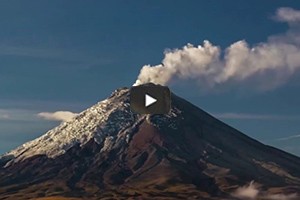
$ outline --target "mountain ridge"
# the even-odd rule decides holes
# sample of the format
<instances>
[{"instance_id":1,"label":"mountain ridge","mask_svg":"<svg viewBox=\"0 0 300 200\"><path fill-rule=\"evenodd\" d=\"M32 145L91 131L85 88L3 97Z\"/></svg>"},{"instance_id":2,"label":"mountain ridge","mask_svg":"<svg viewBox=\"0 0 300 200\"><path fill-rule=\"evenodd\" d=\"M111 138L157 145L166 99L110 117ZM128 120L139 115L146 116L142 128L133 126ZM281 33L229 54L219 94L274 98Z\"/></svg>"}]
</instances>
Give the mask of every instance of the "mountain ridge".
<instances>
[{"instance_id":1,"label":"mountain ridge","mask_svg":"<svg viewBox=\"0 0 300 200\"><path fill-rule=\"evenodd\" d=\"M59 128L55 128L39 138L20 147L6 154L0 160L0 199L12 199L17 197L23 199L52 196L79 197L92 199L107 198L117 198L121 199L136 198L148 199L152 198L171 199L236 199L232 195L235 190L254 181L260 188L260 196L279 193L286 194L300 193L300 158L259 142L220 121L201 109L172 93L172 107L170 113L166 115L139 115L130 111L129 100L129 89L122 88L117 90L107 99L96 104L78 115L73 121L60 124ZM54 139L49 136L59 137Z\"/></svg>"}]
</instances>

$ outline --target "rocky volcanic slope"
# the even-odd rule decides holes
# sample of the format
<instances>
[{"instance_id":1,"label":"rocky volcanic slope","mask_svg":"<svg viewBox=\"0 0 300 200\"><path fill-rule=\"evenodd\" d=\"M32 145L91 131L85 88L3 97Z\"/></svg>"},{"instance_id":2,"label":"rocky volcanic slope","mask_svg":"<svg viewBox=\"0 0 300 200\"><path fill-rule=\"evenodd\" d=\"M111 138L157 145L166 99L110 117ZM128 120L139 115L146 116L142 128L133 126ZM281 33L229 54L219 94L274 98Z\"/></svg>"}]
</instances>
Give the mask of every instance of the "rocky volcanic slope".
<instances>
[{"instance_id":1,"label":"rocky volcanic slope","mask_svg":"<svg viewBox=\"0 0 300 200\"><path fill-rule=\"evenodd\" d=\"M73 121L63 123L35 140L31 141L4 155L0 159L0 200L9 199L18 200L52 196L71 197L78 197L82 199L214 199L235 199L232 195L237 188L253 181L260 187L260 195L264 196L277 193L291 194L300 192L300 159L297 157L254 140L214 118L202 110L173 94L172 99L172 111L167 115L140 115L131 112L129 102L129 89L122 88L115 91L112 96L81 113Z\"/></svg>"}]
</instances>

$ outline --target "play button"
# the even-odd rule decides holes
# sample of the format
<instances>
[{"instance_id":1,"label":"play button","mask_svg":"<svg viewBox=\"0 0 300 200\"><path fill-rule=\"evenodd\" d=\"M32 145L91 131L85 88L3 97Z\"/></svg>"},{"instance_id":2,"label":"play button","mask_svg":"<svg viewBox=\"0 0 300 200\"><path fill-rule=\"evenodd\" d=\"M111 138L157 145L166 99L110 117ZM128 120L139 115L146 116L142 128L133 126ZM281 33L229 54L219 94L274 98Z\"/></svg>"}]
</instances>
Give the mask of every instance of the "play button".
<instances>
[{"instance_id":1,"label":"play button","mask_svg":"<svg viewBox=\"0 0 300 200\"><path fill-rule=\"evenodd\" d=\"M145 94L145 107L147 107L155 103L156 101L157 103L157 99L156 99L151 96L147 94Z\"/></svg>"},{"instance_id":2,"label":"play button","mask_svg":"<svg viewBox=\"0 0 300 200\"><path fill-rule=\"evenodd\" d=\"M141 114L166 114L169 112L171 105L171 95L170 90L166 87L158 85L152 84L143 84L145 85L136 86L131 88L130 93L130 107L133 112Z\"/></svg>"}]
</instances>

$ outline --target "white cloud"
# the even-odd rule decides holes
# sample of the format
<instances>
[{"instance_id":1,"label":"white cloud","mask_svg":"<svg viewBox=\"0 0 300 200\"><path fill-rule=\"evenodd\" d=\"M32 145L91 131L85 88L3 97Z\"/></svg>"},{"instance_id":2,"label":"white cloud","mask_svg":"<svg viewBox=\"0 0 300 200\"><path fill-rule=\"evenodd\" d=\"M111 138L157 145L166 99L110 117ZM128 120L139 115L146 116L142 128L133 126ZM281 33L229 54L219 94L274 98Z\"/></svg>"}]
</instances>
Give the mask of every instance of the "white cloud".
<instances>
[{"instance_id":1,"label":"white cloud","mask_svg":"<svg viewBox=\"0 0 300 200\"><path fill-rule=\"evenodd\" d=\"M44 112L38 113L38 116L42 118L47 120L58 121L71 121L77 114L78 113L74 113L69 111L59 111L55 112Z\"/></svg>"},{"instance_id":2,"label":"white cloud","mask_svg":"<svg viewBox=\"0 0 300 200\"><path fill-rule=\"evenodd\" d=\"M286 137L275 139L278 141L284 141L293 139L300 138L300 135L294 135Z\"/></svg>"},{"instance_id":3,"label":"white cloud","mask_svg":"<svg viewBox=\"0 0 300 200\"><path fill-rule=\"evenodd\" d=\"M281 7L283 8L279 8L277 11L275 18L276 19L279 21L286 22L299 22L300 20L300 13L299 11L292 8L286 7Z\"/></svg>"},{"instance_id":4,"label":"white cloud","mask_svg":"<svg viewBox=\"0 0 300 200\"><path fill-rule=\"evenodd\" d=\"M18 109L4 108L6 109L0 109L0 120L9 121L33 121L37 120L35 116L34 111L30 110Z\"/></svg>"},{"instance_id":5,"label":"white cloud","mask_svg":"<svg viewBox=\"0 0 300 200\"><path fill-rule=\"evenodd\" d=\"M259 190L255 185L253 181L248 185L244 186L238 188L232 195L238 198L247 199L255 199L258 195L260 191Z\"/></svg>"},{"instance_id":6,"label":"white cloud","mask_svg":"<svg viewBox=\"0 0 300 200\"><path fill-rule=\"evenodd\" d=\"M0 119L9 119L11 117L7 114L0 114Z\"/></svg>"},{"instance_id":7,"label":"white cloud","mask_svg":"<svg viewBox=\"0 0 300 200\"><path fill-rule=\"evenodd\" d=\"M300 72L300 33L299 28L300 16L300 11L289 8L278 8L275 18L280 21L289 23L289 28L287 32L280 35L270 36L266 42L259 43L251 47L245 40L238 41L232 44L224 50L208 41L206 39L202 45L195 46L190 43L180 49L167 50L164 54L164 58L161 64L153 66L149 65L143 66L141 70L135 85L151 82L163 85L166 85L179 80L195 80L202 88L211 89L218 87L229 87L233 85L236 87L250 86L258 90L271 90L287 82L288 79L296 73Z\"/></svg>"},{"instance_id":8,"label":"white cloud","mask_svg":"<svg viewBox=\"0 0 300 200\"><path fill-rule=\"evenodd\" d=\"M270 194L266 191L261 190L258 185L253 181L250 182L250 183L244 186L237 188L231 195L239 199L244 200L253 200L259 198L259 199L272 200L295 200L299 198L299 196L298 195L294 193L290 194L280 194L282 193L274 194Z\"/></svg>"},{"instance_id":9,"label":"white cloud","mask_svg":"<svg viewBox=\"0 0 300 200\"><path fill-rule=\"evenodd\" d=\"M240 113L214 113L216 114L211 114L218 118L223 119L237 119L254 120L300 120L300 116L294 116L278 115L274 115L258 114Z\"/></svg>"},{"instance_id":10,"label":"white cloud","mask_svg":"<svg viewBox=\"0 0 300 200\"><path fill-rule=\"evenodd\" d=\"M69 121L74 117L78 114L77 113L73 113L69 111L46 112L37 113L35 110L15 109L7 108L9 109L0 109L0 120L3 121L38 121L42 119L54 121Z\"/></svg>"}]
</instances>

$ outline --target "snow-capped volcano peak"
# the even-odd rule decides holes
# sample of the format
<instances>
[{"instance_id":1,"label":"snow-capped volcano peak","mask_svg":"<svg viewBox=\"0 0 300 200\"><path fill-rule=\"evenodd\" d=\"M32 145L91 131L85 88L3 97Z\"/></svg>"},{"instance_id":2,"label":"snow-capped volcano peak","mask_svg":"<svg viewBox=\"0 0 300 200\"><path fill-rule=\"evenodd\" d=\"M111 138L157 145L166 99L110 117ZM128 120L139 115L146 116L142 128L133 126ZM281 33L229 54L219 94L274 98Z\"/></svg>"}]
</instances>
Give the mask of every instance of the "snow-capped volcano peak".
<instances>
[{"instance_id":1,"label":"snow-capped volcano peak","mask_svg":"<svg viewBox=\"0 0 300 200\"><path fill-rule=\"evenodd\" d=\"M117 90L107 99L98 103L75 117L73 121L63 123L37 139L27 143L8 153L0 159L0 196L9 197L6 199L17 199L21 196L27 199L39 197L40 193L33 194L32 191L47 191L44 196L48 196L60 194L64 196L70 194L76 196L83 196L89 199L100 199L108 197L112 194L131 196L128 192L128 188L134 188L133 191L142 191L144 199L152 198L161 193L165 198L175 188L175 192L172 196L182 199L188 199L193 195L197 195L194 199L202 199L204 193L209 197L219 196L221 198L206 198L211 200L220 199L232 199L230 195L233 188L250 183L254 181L266 189L260 193L264 199L273 191L295 195L300 189L299 158L263 144L250 138L242 133L218 120L204 111L178 96L171 94L172 104L170 112L165 115L142 115L131 112L130 105L129 89L123 88ZM137 197L135 192L133 198Z\"/></svg>"},{"instance_id":2,"label":"snow-capped volcano peak","mask_svg":"<svg viewBox=\"0 0 300 200\"><path fill-rule=\"evenodd\" d=\"M15 158L10 162L17 162L29 157L36 155L44 155L53 158L65 153L70 148L76 144L84 145L93 138L98 144L105 142L105 149L109 145L107 141L113 140L116 135L122 130L132 126L133 123L138 120L138 115L134 114L130 111L129 98L129 89L125 88L121 89L115 90L109 98L102 101L82 112L71 121L62 123L57 127L49 131L40 137L32 141L28 142L4 155L3 157L11 157Z\"/></svg>"},{"instance_id":3,"label":"snow-capped volcano peak","mask_svg":"<svg viewBox=\"0 0 300 200\"><path fill-rule=\"evenodd\" d=\"M115 145L120 145L130 139L132 130L142 120L146 118L149 122L156 126L164 124L174 129L177 126L169 119L176 117L180 111L174 107L168 115L160 116L141 115L134 113L130 110L130 105L129 88L120 88L115 90L110 97L98 103L82 112L71 121L62 123L54 129L50 130L40 137L34 140L30 141L3 155L0 159L7 160L5 159L11 160L5 165L7 166L17 162L22 161L30 157L37 155L45 155L50 158L54 158L63 154L72 147L77 144L83 146L92 139L103 147L101 151L107 151Z\"/></svg>"}]
</instances>

